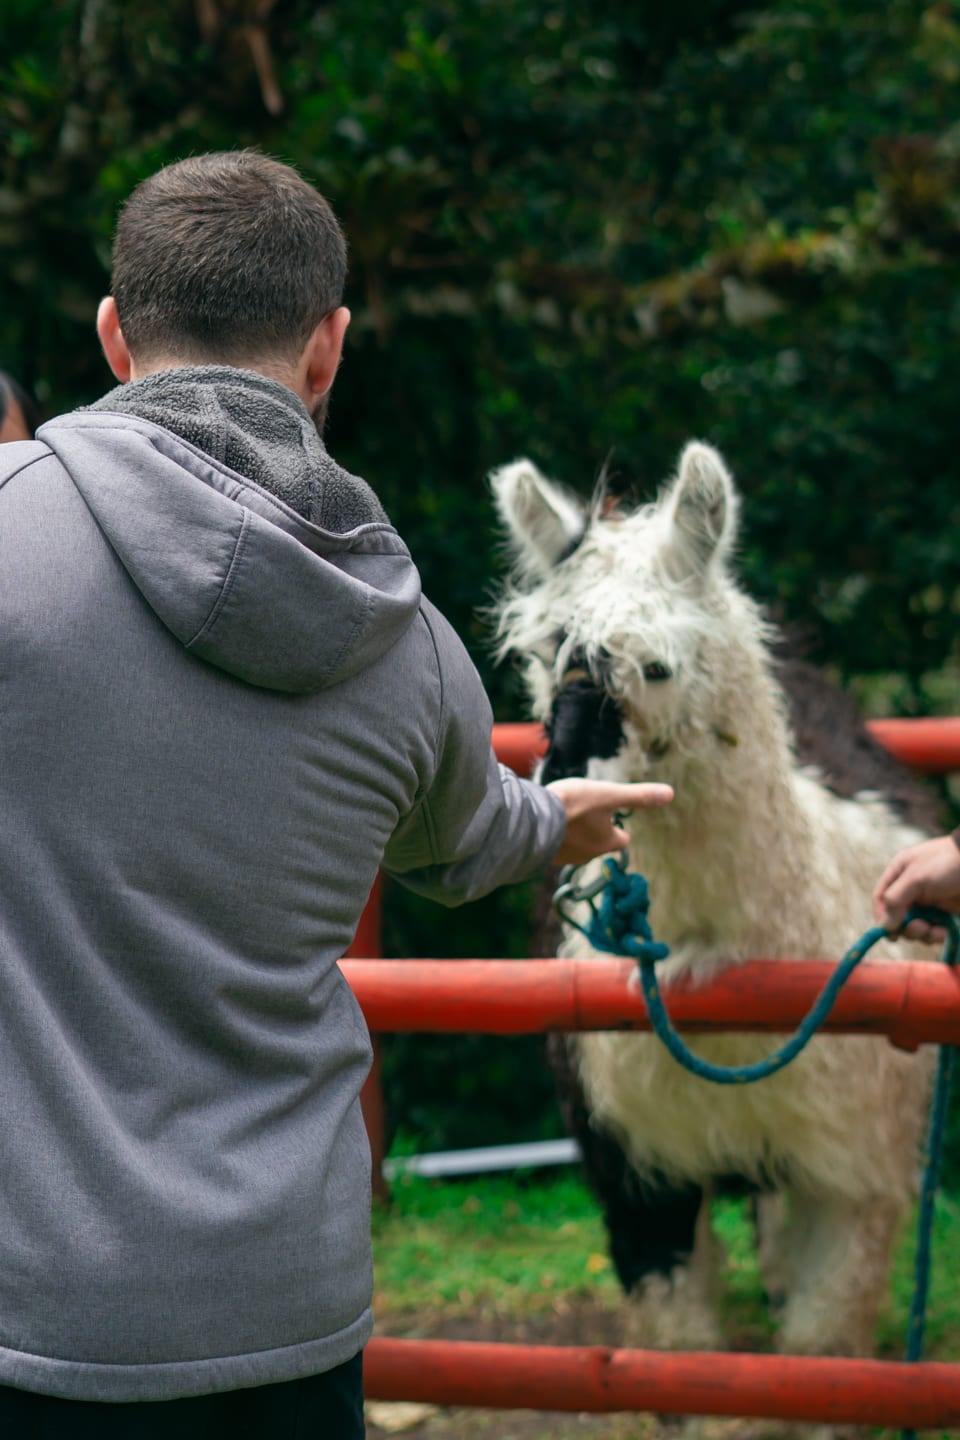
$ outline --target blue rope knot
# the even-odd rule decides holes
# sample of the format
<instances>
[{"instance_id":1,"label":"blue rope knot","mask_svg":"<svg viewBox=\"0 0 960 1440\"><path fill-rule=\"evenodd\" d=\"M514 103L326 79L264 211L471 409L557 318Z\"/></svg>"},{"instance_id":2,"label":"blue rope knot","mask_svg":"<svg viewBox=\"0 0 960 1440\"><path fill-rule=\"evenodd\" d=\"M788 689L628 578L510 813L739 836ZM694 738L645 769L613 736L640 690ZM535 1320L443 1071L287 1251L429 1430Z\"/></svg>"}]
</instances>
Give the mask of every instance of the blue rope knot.
<instances>
[{"instance_id":1,"label":"blue rope knot","mask_svg":"<svg viewBox=\"0 0 960 1440\"><path fill-rule=\"evenodd\" d=\"M648 882L642 874L627 872L624 862L607 859L603 862L602 869L607 881L598 906L594 907L585 932L595 948L652 963L667 958L670 952L668 945L654 940L648 917L650 902Z\"/></svg>"}]
</instances>

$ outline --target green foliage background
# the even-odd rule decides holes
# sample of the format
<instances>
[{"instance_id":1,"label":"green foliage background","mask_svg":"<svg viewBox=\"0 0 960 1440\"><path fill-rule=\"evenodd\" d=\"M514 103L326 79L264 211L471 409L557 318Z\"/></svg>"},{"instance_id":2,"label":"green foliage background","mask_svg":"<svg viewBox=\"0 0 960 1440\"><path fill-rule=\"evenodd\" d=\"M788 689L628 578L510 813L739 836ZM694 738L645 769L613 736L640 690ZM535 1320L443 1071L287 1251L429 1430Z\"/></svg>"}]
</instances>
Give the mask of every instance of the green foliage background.
<instances>
[{"instance_id":1,"label":"green foliage background","mask_svg":"<svg viewBox=\"0 0 960 1440\"><path fill-rule=\"evenodd\" d=\"M0 15L0 363L35 387L48 414L94 399L109 383L91 331L97 298L108 289L109 239L117 205L141 176L186 153L251 144L294 162L329 196L350 235L352 326L327 438L339 459L371 480L410 542L431 592L471 644L502 719L522 710L513 675L490 670L478 611L498 567L484 477L489 467L525 452L556 477L587 491L607 458L621 485L648 496L693 434L721 446L745 495L742 561L746 581L870 707L896 713L949 713L960 708L956 636L960 599L960 496L956 478L957 356L960 337L960 9L953 3L770 0L763 8L717 0L578 6L563 0L278 0L258 35L269 51L284 109L271 115L252 57L249 0L172 0L164 8L104 0L6 0ZM455 1040L394 1042L387 1072L404 1119L436 1145L552 1128L534 1045ZM525 895L492 902L451 919L391 894L387 940L392 954L525 953Z\"/></svg>"}]
</instances>

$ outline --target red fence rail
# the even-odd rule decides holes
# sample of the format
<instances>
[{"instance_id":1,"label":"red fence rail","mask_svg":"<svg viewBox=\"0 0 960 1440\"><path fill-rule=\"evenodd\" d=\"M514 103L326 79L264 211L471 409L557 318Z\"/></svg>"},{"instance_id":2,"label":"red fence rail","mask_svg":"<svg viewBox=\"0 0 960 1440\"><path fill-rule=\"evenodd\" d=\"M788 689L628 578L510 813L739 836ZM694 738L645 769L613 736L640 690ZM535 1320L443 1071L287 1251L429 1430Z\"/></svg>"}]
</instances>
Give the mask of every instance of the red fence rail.
<instances>
[{"instance_id":1,"label":"red fence rail","mask_svg":"<svg viewBox=\"0 0 960 1440\"><path fill-rule=\"evenodd\" d=\"M877 740L904 764L926 775L944 774L960 768L960 717L943 718L897 719L879 719L868 722L867 728ZM499 758L519 774L528 775L536 762L546 751L546 739L541 726L531 723L505 723L494 726L494 744Z\"/></svg>"},{"instance_id":2,"label":"red fence rail","mask_svg":"<svg viewBox=\"0 0 960 1440\"><path fill-rule=\"evenodd\" d=\"M552 1031L647 1030L651 1028L642 996L635 983L636 965L630 960L600 958L588 960L476 960L344 961L341 965L373 1032L531 1034ZM663 987L664 998L676 1028L697 1032L777 1032L796 1029L837 966L833 960L760 960L741 963L698 987L685 982ZM900 1048L914 1049L920 1043L960 1044L960 974L937 962L886 961L881 965L862 965L849 979L822 1028L827 1032L887 1035Z\"/></svg>"},{"instance_id":3,"label":"red fence rail","mask_svg":"<svg viewBox=\"0 0 960 1440\"><path fill-rule=\"evenodd\" d=\"M594 1347L552 1347L470 1342L419 1341L373 1338L365 1354L365 1389L370 1398L424 1401L441 1405L604 1413L618 1411L734 1416L927 1429L960 1426L960 1366L938 1363L907 1364L865 1360L696 1352L623 1351Z\"/></svg>"}]
</instances>

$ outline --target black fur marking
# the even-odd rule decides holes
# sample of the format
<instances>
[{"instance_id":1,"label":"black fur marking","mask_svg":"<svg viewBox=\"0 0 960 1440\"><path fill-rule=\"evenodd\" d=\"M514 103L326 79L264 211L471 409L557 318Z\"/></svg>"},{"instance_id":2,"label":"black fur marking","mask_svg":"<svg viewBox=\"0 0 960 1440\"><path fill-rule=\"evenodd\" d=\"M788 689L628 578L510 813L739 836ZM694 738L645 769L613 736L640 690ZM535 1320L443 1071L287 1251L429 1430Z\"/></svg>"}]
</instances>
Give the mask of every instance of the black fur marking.
<instances>
[{"instance_id":1,"label":"black fur marking","mask_svg":"<svg viewBox=\"0 0 960 1440\"><path fill-rule=\"evenodd\" d=\"M592 1123L576 1070L574 1053L565 1036L553 1035L548 1038L548 1056L557 1084L558 1096L566 1126L582 1148L585 1178L602 1206L614 1266L623 1289L628 1293L647 1275L655 1273L666 1275L688 1258L693 1249L696 1224L703 1196L700 1187L673 1188L665 1181L641 1182L620 1144L612 1135Z\"/></svg>"},{"instance_id":2,"label":"black fur marking","mask_svg":"<svg viewBox=\"0 0 960 1440\"><path fill-rule=\"evenodd\" d=\"M590 758L609 759L617 753L624 741L621 712L615 700L589 676L568 681L557 693L546 729L550 743L539 778L543 785L564 777L585 775Z\"/></svg>"}]
</instances>

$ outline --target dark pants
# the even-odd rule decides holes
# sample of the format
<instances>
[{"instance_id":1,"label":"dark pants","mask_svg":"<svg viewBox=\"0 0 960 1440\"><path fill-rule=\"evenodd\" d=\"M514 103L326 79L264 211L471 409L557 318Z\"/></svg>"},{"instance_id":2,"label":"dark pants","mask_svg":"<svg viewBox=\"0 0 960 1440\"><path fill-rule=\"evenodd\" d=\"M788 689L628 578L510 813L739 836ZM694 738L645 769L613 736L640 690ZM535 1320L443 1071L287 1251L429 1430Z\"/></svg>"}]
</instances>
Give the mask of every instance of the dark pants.
<instances>
[{"instance_id":1,"label":"dark pants","mask_svg":"<svg viewBox=\"0 0 960 1440\"><path fill-rule=\"evenodd\" d=\"M160 1402L112 1403L63 1400L0 1385L0 1438L12 1440L364 1440L362 1353L334 1370L301 1380Z\"/></svg>"}]
</instances>

